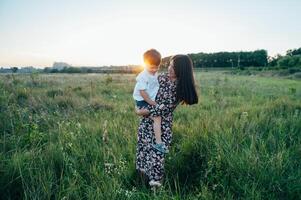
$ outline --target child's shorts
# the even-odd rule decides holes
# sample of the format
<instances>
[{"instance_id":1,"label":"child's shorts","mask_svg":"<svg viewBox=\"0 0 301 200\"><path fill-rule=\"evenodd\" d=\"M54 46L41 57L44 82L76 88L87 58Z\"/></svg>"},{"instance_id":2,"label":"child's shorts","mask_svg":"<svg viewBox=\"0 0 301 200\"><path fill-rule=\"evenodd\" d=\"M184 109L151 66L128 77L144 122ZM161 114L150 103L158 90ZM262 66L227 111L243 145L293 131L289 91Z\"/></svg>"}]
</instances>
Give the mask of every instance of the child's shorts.
<instances>
[{"instance_id":1,"label":"child's shorts","mask_svg":"<svg viewBox=\"0 0 301 200\"><path fill-rule=\"evenodd\" d=\"M149 105L146 101L142 100L143 101L137 101L136 99L136 106L140 108L145 108Z\"/></svg>"}]
</instances>

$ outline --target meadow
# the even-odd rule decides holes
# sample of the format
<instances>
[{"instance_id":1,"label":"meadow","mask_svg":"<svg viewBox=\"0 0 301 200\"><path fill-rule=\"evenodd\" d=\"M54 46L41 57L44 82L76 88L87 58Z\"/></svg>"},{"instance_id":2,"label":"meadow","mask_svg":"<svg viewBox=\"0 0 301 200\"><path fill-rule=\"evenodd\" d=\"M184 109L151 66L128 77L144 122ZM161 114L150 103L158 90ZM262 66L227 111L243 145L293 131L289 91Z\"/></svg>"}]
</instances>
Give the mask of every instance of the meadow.
<instances>
[{"instance_id":1,"label":"meadow","mask_svg":"<svg viewBox=\"0 0 301 200\"><path fill-rule=\"evenodd\" d=\"M300 199L301 195L301 80L275 76L243 75L217 70L219 71L199 71L195 74L200 103L192 106L181 105L174 111L173 137L172 146L166 158L166 175L162 189L153 192L137 175L135 169L136 134L140 117L135 115L132 93L135 82L135 74L0 74L0 199L157 199Z\"/></svg>"}]
</instances>

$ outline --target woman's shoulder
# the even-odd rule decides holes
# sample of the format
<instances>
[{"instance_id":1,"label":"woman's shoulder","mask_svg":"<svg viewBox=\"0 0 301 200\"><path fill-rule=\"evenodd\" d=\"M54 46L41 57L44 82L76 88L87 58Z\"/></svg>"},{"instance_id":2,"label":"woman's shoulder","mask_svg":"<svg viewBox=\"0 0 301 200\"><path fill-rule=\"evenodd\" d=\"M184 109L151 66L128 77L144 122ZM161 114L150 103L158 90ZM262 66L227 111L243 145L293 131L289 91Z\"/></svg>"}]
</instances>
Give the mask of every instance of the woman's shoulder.
<instances>
[{"instance_id":1,"label":"woman's shoulder","mask_svg":"<svg viewBox=\"0 0 301 200\"><path fill-rule=\"evenodd\" d=\"M159 83L164 82L166 82L168 79L168 74L165 72L163 72L158 75L158 79Z\"/></svg>"}]
</instances>

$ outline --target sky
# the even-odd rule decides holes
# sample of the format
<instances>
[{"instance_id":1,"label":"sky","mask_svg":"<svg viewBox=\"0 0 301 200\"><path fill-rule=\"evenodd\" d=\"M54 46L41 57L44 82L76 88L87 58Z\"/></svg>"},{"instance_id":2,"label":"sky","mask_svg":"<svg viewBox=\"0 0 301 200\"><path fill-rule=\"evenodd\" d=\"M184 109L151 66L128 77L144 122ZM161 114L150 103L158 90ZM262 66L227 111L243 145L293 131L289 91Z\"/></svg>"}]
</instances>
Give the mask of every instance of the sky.
<instances>
[{"instance_id":1,"label":"sky","mask_svg":"<svg viewBox=\"0 0 301 200\"><path fill-rule=\"evenodd\" d=\"M0 0L0 66L30 66L43 67L52 66L53 62L66 62L74 66L93 66L139 64L143 62L142 55L147 49L154 48L161 52L163 57L172 55L203 52L207 53L225 51L253 51L259 49L266 49L269 55L284 54L287 50L301 47L301 0L194 0L179 1L175 0L92 0Z\"/></svg>"}]
</instances>

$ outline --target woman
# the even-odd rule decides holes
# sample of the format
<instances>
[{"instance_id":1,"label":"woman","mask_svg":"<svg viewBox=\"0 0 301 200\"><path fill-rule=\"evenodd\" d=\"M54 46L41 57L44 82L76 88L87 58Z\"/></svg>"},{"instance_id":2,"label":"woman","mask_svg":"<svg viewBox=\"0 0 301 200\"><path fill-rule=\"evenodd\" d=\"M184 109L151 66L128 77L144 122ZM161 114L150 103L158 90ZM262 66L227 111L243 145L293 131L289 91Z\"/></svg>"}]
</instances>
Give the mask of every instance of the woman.
<instances>
[{"instance_id":1,"label":"woman","mask_svg":"<svg viewBox=\"0 0 301 200\"><path fill-rule=\"evenodd\" d=\"M136 113L142 116L138 130L138 138L136 158L136 169L141 173L146 175L149 181L149 186L161 186L164 174L164 154L152 148L152 145L155 141L155 137L152 123L153 123L151 115L153 114L161 116L162 141L164 142L166 147L169 148L172 138L172 133L173 111L179 103L191 105L198 103L198 97L196 92L193 71L193 64L190 58L186 55L176 55L171 58L169 67L168 68L168 74L161 74L158 78L160 87L156 97L156 101L159 105L163 104L164 105L163 109L158 109L158 107L150 106L146 109L136 109Z\"/></svg>"}]
</instances>

